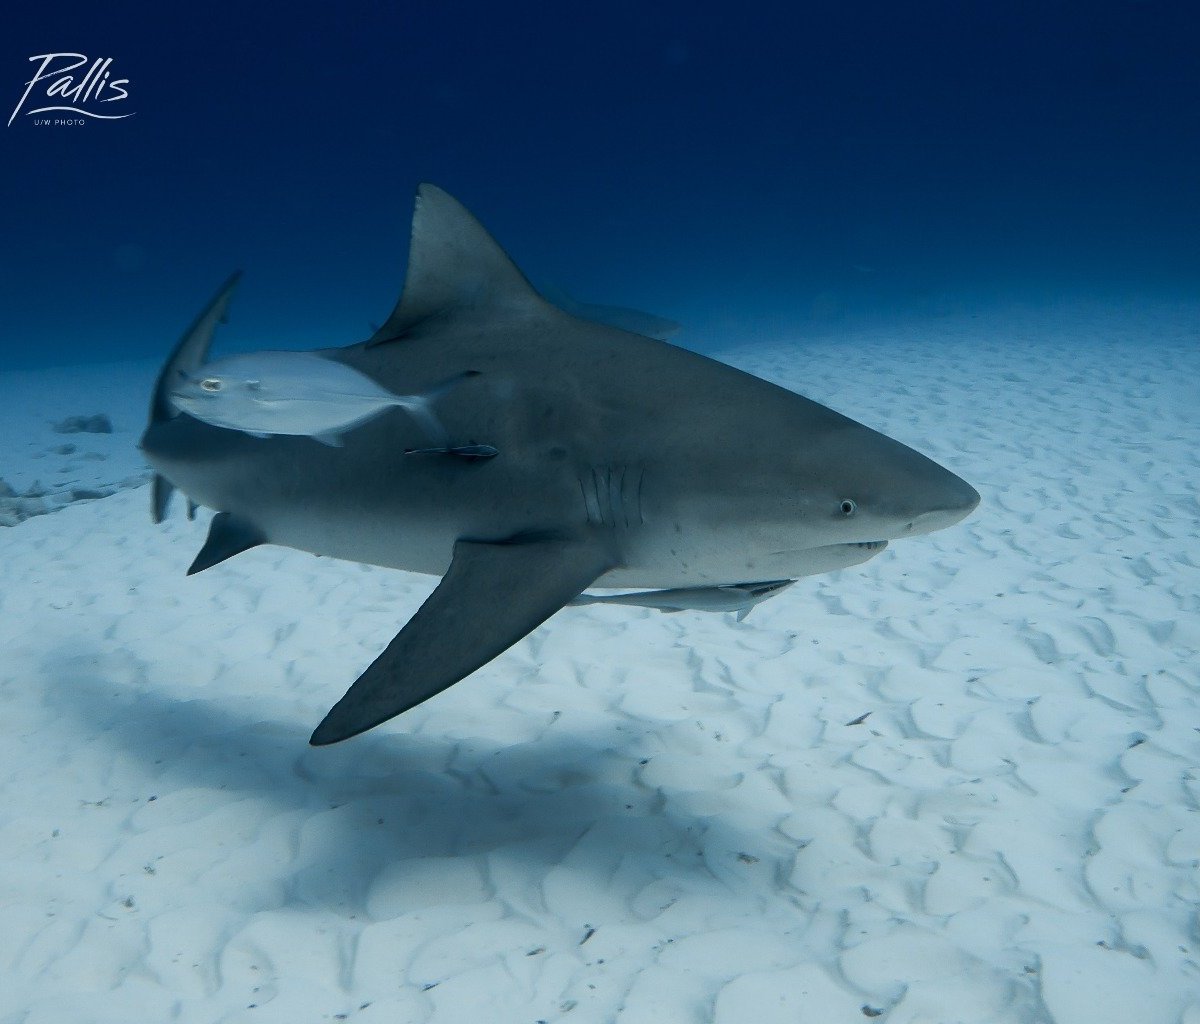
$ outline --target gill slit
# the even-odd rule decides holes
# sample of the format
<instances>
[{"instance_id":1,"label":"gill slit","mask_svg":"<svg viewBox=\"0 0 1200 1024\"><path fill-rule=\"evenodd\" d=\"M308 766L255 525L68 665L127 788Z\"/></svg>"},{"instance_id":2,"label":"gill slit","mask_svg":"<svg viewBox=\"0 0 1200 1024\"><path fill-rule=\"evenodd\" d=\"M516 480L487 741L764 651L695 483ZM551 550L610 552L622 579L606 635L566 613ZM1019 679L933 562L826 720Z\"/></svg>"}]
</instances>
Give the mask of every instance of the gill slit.
<instances>
[{"instance_id":1,"label":"gill slit","mask_svg":"<svg viewBox=\"0 0 1200 1024\"><path fill-rule=\"evenodd\" d=\"M645 524L642 496L645 473L645 466L632 467L626 464L592 466L583 471L577 479L580 491L585 521L590 524L626 529Z\"/></svg>"}]
</instances>

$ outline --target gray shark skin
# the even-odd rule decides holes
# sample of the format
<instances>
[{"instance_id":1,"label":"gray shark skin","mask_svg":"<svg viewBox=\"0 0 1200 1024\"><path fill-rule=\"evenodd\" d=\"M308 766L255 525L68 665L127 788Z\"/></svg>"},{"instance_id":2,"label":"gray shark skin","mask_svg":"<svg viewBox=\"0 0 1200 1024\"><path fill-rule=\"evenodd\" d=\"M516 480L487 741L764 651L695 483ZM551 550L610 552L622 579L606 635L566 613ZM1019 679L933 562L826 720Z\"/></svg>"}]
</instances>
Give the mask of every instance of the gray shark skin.
<instances>
[{"instance_id":1,"label":"gray shark skin","mask_svg":"<svg viewBox=\"0 0 1200 1024\"><path fill-rule=\"evenodd\" d=\"M979 504L977 491L955 475L903 444L788 390L690 351L563 313L540 297L478 222L455 200L435 186L418 189L405 287L396 309L368 341L319 353L355 369L395 394L420 394L455 376L463 380L439 401L438 414L450 437L446 452L431 452L419 425L400 410L390 410L347 433L338 449L301 436L253 437L198 421L172 407L163 386L202 364L238 278L231 278L176 346L162 372L141 446L155 470L154 513L161 519L173 489L218 512L191 571L201 571L259 543L278 544L321 555L443 576L433 594L316 728L311 743L331 744L370 729L452 685L512 645L590 586L680 590L785 580L864 562L891 541L940 530L961 520Z\"/></svg>"}]
</instances>

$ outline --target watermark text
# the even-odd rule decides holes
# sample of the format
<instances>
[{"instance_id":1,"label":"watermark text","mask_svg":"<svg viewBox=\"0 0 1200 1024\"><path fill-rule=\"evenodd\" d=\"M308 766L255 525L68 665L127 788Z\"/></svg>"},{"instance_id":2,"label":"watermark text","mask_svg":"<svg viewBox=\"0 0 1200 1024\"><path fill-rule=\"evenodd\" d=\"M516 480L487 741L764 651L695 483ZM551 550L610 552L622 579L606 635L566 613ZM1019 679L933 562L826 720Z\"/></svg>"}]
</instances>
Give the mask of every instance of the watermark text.
<instances>
[{"instance_id":1,"label":"watermark text","mask_svg":"<svg viewBox=\"0 0 1200 1024\"><path fill-rule=\"evenodd\" d=\"M129 99L129 78L112 78L113 57L90 60L86 54L63 52L36 55L29 58L30 62L40 62L36 72L25 85L25 90L7 122L10 127L18 116L35 116L34 124L81 125L91 119L114 120L132 116L133 111L122 112L124 107L108 108L99 105L111 103L123 103ZM71 116L39 119L35 115L57 113ZM87 64L87 71L80 71Z\"/></svg>"}]
</instances>

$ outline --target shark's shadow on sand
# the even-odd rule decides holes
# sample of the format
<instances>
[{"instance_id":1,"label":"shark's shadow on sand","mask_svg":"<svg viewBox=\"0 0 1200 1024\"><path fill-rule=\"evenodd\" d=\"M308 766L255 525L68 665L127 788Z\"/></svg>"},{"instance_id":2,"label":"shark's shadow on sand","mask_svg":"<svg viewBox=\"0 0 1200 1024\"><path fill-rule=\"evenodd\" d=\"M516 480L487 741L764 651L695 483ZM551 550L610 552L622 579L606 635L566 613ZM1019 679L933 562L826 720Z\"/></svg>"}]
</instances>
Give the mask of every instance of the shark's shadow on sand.
<instances>
[{"instance_id":1,"label":"shark's shadow on sand","mask_svg":"<svg viewBox=\"0 0 1200 1024\"><path fill-rule=\"evenodd\" d=\"M228 795L222 802L263 801L260 832L274 820L295 819L292 861L263 865L264 882L282 884L291 906L321 907L349 915L363 912L381 872L402 870L404 861L429 858L468 859L490 880L499 861L526 881L517 888L533 892L551 870L563 864L581 890L610 901L613 874L620 870L626 882L685 892L711 891L719 902L752 900L758 913L796 848L764 820L755 828L734 826L717 816L689 812L686 797L644 784L636 776L647 760L650 727L614 717L610 725L580 729L556 720L532 740L510 746L484 737L463 740L416 734L366 736L353 746L321 750L309 748L303 719L285 724L242 714L225 699L174 701L163 684L142 686L108 678L101 658L77 652L47 660L42 669L46 701L61 710L58 727L72 730L74 747L97 746L99 760L134 758L145 767L143 791L113 794L118 800L168 802L172 791L206 789ZM212 835L212 842L238 842L234 837ZM529 896L536 914L542 896Z\"/></svg>"}]
</instances>

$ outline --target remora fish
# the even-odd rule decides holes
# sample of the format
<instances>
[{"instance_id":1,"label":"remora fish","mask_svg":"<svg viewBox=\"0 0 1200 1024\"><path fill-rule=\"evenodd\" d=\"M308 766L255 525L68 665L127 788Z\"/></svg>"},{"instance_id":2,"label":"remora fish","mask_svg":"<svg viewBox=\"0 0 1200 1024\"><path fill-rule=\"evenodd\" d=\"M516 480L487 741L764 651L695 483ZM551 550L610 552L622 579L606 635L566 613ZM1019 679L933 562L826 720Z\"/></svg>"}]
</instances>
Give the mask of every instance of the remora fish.
<instances>
[{"instance_id":1,"label":"remora fish","mask_svg":"<svg viewBox=\"0 0 1200 1024\"><path fill-rule=\"evenodd\" d=\"M437 445L445 445L446 432L432 410L433 401L447 385L425 394L403 395L393 393L350 366L308 352L262 351L212 361L191 372L180 370L170 390L169 400L176 408L206 423L259 436L281 435L308 436L330 446L342 447L341 435L389 409L403 408L419 422Z\"/></svg>"},{"instance_id":2,"label":"remora fish","mask_svg":"<svg viewBox=\"0 0 1200 1024\"><path fill-rule=\"evenodd\" d=\"M658 609L665 612L692 610L719 612L737 612L737 621L743 621L753 607L792 586L796 580L782 580L698 588L683 588L610 595L597 595L584 593L570 601L571 605L617 604Z\"/></svg>"}]
</instances>

